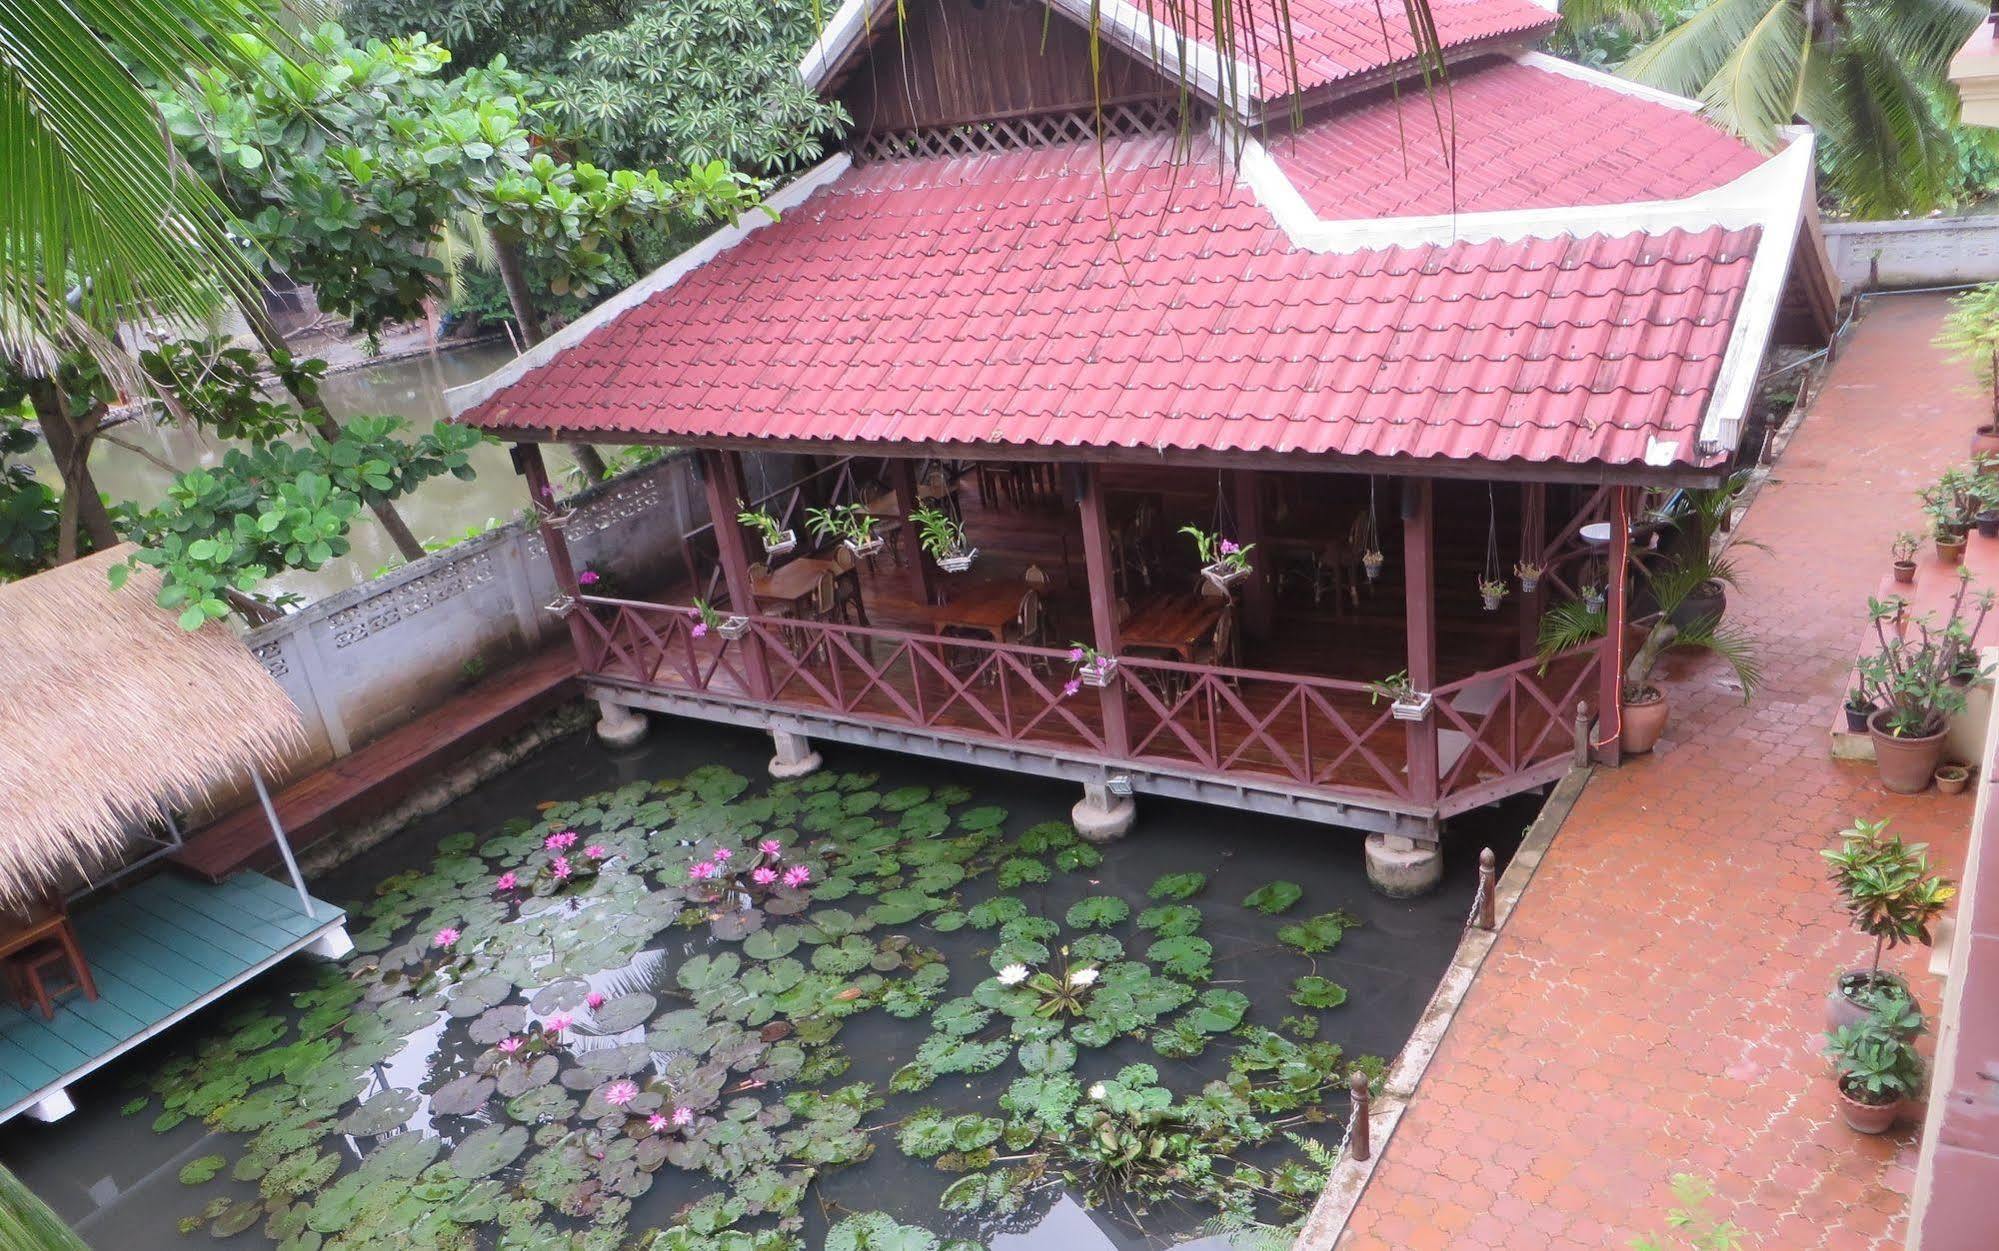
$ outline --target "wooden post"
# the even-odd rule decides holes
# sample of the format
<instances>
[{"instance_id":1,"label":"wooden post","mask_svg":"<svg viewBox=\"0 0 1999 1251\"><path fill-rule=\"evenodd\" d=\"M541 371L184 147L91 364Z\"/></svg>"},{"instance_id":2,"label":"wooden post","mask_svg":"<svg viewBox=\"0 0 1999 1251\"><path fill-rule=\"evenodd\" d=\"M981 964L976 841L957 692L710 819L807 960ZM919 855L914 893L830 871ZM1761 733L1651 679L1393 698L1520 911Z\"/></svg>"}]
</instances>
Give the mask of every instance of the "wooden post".
<instances>
[{"instance_id":1,"label":"wooden post","mask_svg":"<svg viewBox=\"0 0 1999 1251\"><path fill-rule=\"evenodd\" d=\"M1437 682L1433 512L1433 483L1428 479L1412 478L1404 480L1401 507L1404 532L1405 608L1408 677L1415 691L1432 692ZM1439 789L1437 715L1434 711L1419 721L1407 722L1407 767L1412 799L1425 805L1437 802Z\"/></svg>"},{"instance_id":2,"label":"wooden post","mask_svg":"<svg viewBox=\"0 0 1999 1251\"><path fill-rule=\"evenodd\" d=\"M1248 636L1259 641L1268 638L1274 620L1275 596L1273 555L1265 548L1262 508L1261 477L1255 470L1234 470L1227 474L1237 534L1229 536L1250 549L1252 572L1242 583L1243 625Z\"/></svg>"},{"instance_id":3,"label":"wooden post","mask_svg":"<svg viewBox=\"0 0 1999 1251\"><path fill-rule=\"evenodd\" d=\"M580 586L562 528L550 521L558 512L555 494L538 443L525 442L513 444L511 452L516 470L526 481L549 564L560 594L573 599L580 595ZM565 614L565 622L580 662L585 661L591 650L589 628L581 617L580 607Z\"/></svg>"},{"instance_id":4,"label":"wooden post","mask_svg":"<svg viewBox=\"0 0 1999 1251\"><path fill-rule=\"evenodd\" d=\"M709 511L732 613L755 615L757 607L750 580L743 528L737 519L744 493L740 454L733 451L702 450L700 454L704 470L703 477ZM761 641L753 631L742 639L746 673L754 698L769 699L770 683Z\"/></svg>"},{"instance_id":5,"label":"wooden post","mask_svg":"<svg viewBox=\"0 0 1999 1251\"><path fill-rule=\"evenodd\" d=\"M1496 929L1496 855L1490 847L1482 849L1479 856L1477 925L1483 929L1491 932Z\"/></svg>"},{"instance_id":6,"label":"wooden post","mask_svg":"<svg viewBox=\"0 0 1999 1251\"><path fill-rule=\"evenodd\" d=\"M1109 529L1099 467L1092 462L1081 467L1079 508L1088 587L1090 596L1093 646L1101 656L1116 656L1120 646ZM1121 674L1100 690L1106 750L1119 760L1130 756Z\"/></svg>"},{"instance_id":7,"label":"wooden post","mask_svg":"<svg viewBox=\"0 0 1999 1251\"><path fill-rule=\"evenodd\" d=\"M1613 487L1608 509L1610 533L1606 562L1606 600L1607 624L1601 658L1598 726L1595 745L1601 760L1614 766L1621 761L1622 694L1625 636L1628 613L1628 567L1630 540L1631 486Z\"/></svg>"},{"instance_id":8,"label":"wooden post","mask_svg":"<svg viewBox=\"0 0 1999 1251\"><path fill-rule=\"evenodd\" d=\"M911 592L920 606L941 603L936 584L938 572L921 550L914 523L908 520L918 504L913 461L907 458L893 458L888 463L888 474L899 512L903 518L903 541L907 546L905 567Z\"/></svg>"},{"instance_id":9,"label":"wooden post","mask_svg":"<svg viewBox=\"0 0 1999 1251\"><path fill-rule=\"evenodd\" d=\"M1349 1156L1356 1161L1365 1162L1371 1157L1370 1116L1371 1094L1367 1078L1360 1070L1354 1070L1349 1079L1350 1101L1350 1118L1347 1147Z\"/></svg>"},{"instance_id":10,"label":"wooden post","mask_svg":"<svg viewBox=\"0 0 1999 1251\"><path fill-rule=\"evenodd\" d=\"M1543 483L1529 482L1522 485L1521 559L1538 563L1542 561L1546 544L1546 487ZM1538 649L1540 621L1545 607L1547 585L1544 577L1532 592L1521 591L1518 602L1520 655L1522 659L1535 655Z\"/></svg>"}]
</instances>

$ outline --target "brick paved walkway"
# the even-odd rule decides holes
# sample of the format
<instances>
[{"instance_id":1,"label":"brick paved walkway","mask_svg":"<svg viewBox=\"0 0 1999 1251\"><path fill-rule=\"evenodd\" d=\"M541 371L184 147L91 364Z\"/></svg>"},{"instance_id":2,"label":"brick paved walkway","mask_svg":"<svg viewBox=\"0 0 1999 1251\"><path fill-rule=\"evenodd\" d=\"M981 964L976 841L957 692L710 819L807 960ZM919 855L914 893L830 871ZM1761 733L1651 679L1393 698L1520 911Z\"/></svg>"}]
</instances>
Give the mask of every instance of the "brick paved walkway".
<instances>
[{"instance_id":1,"label":"brick paved walkway","mask_svg":"<svg viewBox=\"0 0 1999 1251\"><path fill-rule=\"evenodd\" d=\"M1904 837L1929 840L1952 872L1960 865L1971 797L1891 797L1875 783L1872 766L1831 761L1826 733L1859 640L1864 604L1886 567L1890 537L1917 521L1915 489L1966 456L1979 405L1966 374L1928 346L1945 306L1938 296L1873 300L1814 408L1751 508L1742 532L1771 546L1743 554L1746 587L1731 611L1760 637L1767 685L1748 707L1723 686L1726 669L1701 657L1675 661L1672 724L1658 754L1594 776L1476 981L1338 1245L1342 1251L1517 1248L1547 1251L1622 1249L1633 1233L1663 1226L1668 1177L1683 1170L1711 1178L1757 1251L1896 1247L1912 1178L1916 1123L1878 1141L1850 1133L1838 1120L1819 1050L1824 997L1835 970L1860 961L1866 942L1844 926L1817 853L1854 815L1889 816ZM1933 980L1916 978L1926 1009L1939 1001ZM1907 972L1926 962L1927 951L1899 959Z\"/></svg>"}]
</instances>

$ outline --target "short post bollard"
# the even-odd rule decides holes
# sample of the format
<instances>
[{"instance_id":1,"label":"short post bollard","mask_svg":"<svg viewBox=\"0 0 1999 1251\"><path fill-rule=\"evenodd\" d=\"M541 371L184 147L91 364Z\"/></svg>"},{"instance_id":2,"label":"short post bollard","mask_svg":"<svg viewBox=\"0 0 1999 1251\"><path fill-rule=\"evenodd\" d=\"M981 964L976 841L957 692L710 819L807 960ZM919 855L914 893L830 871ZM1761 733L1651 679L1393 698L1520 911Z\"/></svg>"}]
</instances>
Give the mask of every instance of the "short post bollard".
<instances>
[{"instance_id":1,"label":"short post bollard","mask_svg":"<svg viewBox=\"0 0 1999 1251\"><path fill-rule=\"evenodd\" d=\"M1492 849L1484 848L1479 855L1477 925L1483 929L1491 932L1496 929L1496 856Z\"/></svg>"},{"instance_id":2,"label":"short post bollard","mask_svg":"<svg viewBox=\"0 0 1999 1251\"><path fill-rule=\"evenodd\" d=\"M1351 1075L1349 1084L1351 1103L1349 1131L1349 1156L1358 1161L1369 1160L1371 1152L1369 1127L1370 1091L1367 1076L1357 1069Z\"/></svg>"}]
</instances>

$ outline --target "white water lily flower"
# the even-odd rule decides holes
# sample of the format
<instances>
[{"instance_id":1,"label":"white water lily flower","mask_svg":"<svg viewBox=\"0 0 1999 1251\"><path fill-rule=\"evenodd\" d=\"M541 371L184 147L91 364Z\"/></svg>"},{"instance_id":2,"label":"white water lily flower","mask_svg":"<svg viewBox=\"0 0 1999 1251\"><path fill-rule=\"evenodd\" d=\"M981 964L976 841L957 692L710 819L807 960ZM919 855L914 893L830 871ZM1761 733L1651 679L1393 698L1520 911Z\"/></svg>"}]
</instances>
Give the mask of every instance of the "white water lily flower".
<instances>
[{"instance_id":1,"label":"white water lily flower","mask_svg":"<svg viewBox=\"0 0 1999 1251\"><path fill-rule=\"evenodd\" d=\"M1068 975L1068 980L1071 986L1078 987L1086 987L1094 983L1099 978L1099 969L1087 967L1073 970Z\"/></svg>"},{"instance_id":2,"label":"white water lily flower","mask_svg":"<svg viewBox=\"0 0 1999 1251\"><path fill-rule=\"evenodd\" d=\"M1004 986L1018 985L1028 977L1030 971L1022 964L1014 963L1005 966L997 973L997 981Z\"/></svg>"},{"instance_id":3,"label":"white water lily flower","mask_svg":"<svg viewBox=\"0 0 1999 1251\"><path fill-rule=\"evenodd\" d=\"M1092 1085L1087 1092L1090 1099L1095 1100L1102 1100L1107 1093L1105 1084L1102 1082L1097 1082Z\"/></svg>"}]
</instances>

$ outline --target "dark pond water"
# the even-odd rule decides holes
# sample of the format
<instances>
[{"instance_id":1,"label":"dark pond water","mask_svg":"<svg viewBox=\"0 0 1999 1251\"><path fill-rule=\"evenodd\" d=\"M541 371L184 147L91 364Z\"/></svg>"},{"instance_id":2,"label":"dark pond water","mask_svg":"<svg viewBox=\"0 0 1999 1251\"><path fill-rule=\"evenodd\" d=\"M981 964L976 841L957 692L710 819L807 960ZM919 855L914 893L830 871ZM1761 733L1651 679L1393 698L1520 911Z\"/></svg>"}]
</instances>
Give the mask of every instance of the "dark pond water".
<instances>
[{"instance_id":1,"label":"dark pond water","mask_svg":"<svg viewBox=\"0 0 1999 1251\"><path fill-rule=\"evenodd\" d=\"M1454 950L1475 883L1476 849L1493 845L1505 862L1536 807L1531 800L1462 818L1448 833L1445 884L1421 901L1386 901L1364 885L1359 834L1187 803L1142 799L1139 826L1096 864L1064 870L1059 853L1027 857L1011 841L1044 822L1065 822L1076 787L1056 782L934 763L908 757L827 746L827 785L839 793L892 797L901 789L961 787L965 794L943 839L963 835L962 816L995 805L1006 811L950 897L951 918L999 895L1018 898L1026 914L1061 924L1061 943L1085 932L1066 923L1079 899L1109 895L1130 904L1131 915L1105 929L1133 961L1157 936L1136 927L1150 888L1163 874L1204 873L1206 885L1186 901L1200 912L1198 935L1213 946L1207 980L1188 978L1203 994L1241 992L1249 1002L1244 1025L1278 1029L1283 1017L1318 1021L1315 1039L1342 1047L1347 1058L1393 1055L1404 1042ZM787 1092L844 1088L858 1081L884 1093L884 1104L858 1118L872 1155L820 1173L796 1206L804 1246L826 1243L828 1224L846 1212L880 1211L943 1237L973 1240L996 1251L1225 1245L1201 1226L1214 1213L1197 1195L1085 1210L1080 1186L1063 1185L1057 1168L1019 1179L1017 1208L1003 1213L944 1211L939 1198L961 1175L911 1157L897 1143L915 1113L1006 1117L997 1101L1022 1074L1026 1050L984 1073L943 1073L919 1093L885 1093L891 1079L934 1034L931 1011L916 1012L909 1020L870 1004L843 1019L828 1047L848 1063L843 1073L758 1087L732 1073L728 1098L763 1099L767 1119L786 1115L773 1105ZM258 1183L234 1179L231 1168L245 1155L249 1135L209 1129L193 1118L154 1133L158 1098L122 1117L119 1109L178 1055L222 1073L235 1061L229 1045L217 1046L266 1009L289 1030L304 1016L290 996L323 984L325 971L306 960L275 972L264 985L203 1014L73 1090L80 1111L49 1126L23 1122L0 1128L0 1157L101 1251L149 1251L176 1241L181 1219L258 1201ZM588 738L567 740L315 885L321 897L363 904L392 875L470 864L484 872L475 895L510 856L481 865L458 850L470 830L482 843L553 802L679 777L705 765L749 778L749 790L720 807L682 815L690 835L713 827L716 812L756 800L767 788L768 739L748 732L656 719L652 738L639 749L613 755ZM355 1066L354 1093L413 1091L400 1136L445 1139L442 1158L488 1122L498 1134L510 1122L503 1097L467 1115L436 1111L422 1097L496 1058L491 1045L468 1037L468 1018L423 1011L405 1018ZM688 1004L677 978L690 958L748 948L713 937L707 926L666 925L597 962L581 959L589 986L610 995L657 996L652 1023ZM1227 1076L1242 1035L1219 1035L1197 1057L1167 1059L1155 1046L1156 1025L1081 1048L1072 1073L1082 1087L1148 1064L1177 1100ZM950 970L930 1009L991 990L1002 934L945 919L934 907L910 923L881 924L865 940L934 948ZM722 1191L713 1177L667 1164L592 1238L574 1246L628 1246L648 1230L675 1224L686 1204ZM416 1226L397 1240L308 1232L285 1243L267 1233L277 1221L248 1225L227 1239L235 1247L325 1248L570 1245L495 1233L497 1226ZM649 892L681 897L675 886L658 884L656 866L689 859L675 844L643 866L644 877L615 873L618 860L593 891L624 891L603 905L556 901L547 914L584 920L554 941L556 961L584 954L564 947L606 940L613 914ZM632 1043L641 1062L561 1086L580 1104L602 1078L629 1070L640 1083L664 1071L672 1100L688 1070L670 1068L643 1027L617 1034L578 1027L569 1039L569 1056L588 1065L590 1052ZM362 1158L394 1139L319 1131L319 1146L337 1157L297 1182L300 1213ZM1267 1121L1323 1142L1337 1142L1345 1099L1328 1088ZM1343 909L1358 919L1330 951L1309 955L1275 940L1282 925ZM443 910L416 909L386 951L364 940L360 961L422 952ZM1288 1161L1303 1163L1301 1148L1280 1135L1232 1152L1237 1161L1274 1171ZM1287 1001L1297 977L1323 976L1347 990L1344 1004L1317 1011ZM1296 884L1300 900L1274 917L1242 905L1249 892L1278 880ZM992 864L1018 857L1053 865L1047 880L999 889ZM477 934L504 946L510 928L527 924L525 915L493 929L474 904L464 922L468 945ZM1027 1167L1044 1144L993 1143L996 1169ZM586 1230L594 1183L583 1181L575 1199L579 1220L551 1212L553 1229ZM185 1167L219 1154L226 1162L212 1180L187 1184ZM514 1187L537 1151L492 1175L493 1188ZM864 891L830 906L865 919L872 903ZM827 901L813 901L805 915L768 918L771 929L820 916ZM968 1036L1007 1037L1005 1013ZM439 1163L425 1182L466 1186ZM516 979L524 1003L549 976ZM838 852L819 860L821 875L842 873ZM540 856L541 827L515 838ZM783 831L787 845L835 836ZM893 830L898 812L876 809L872 820ZM569 1124L587 1128L601 1101ZM744 1221L743 1229L769 1229L770 1218ZM609 1138L646 1136L635 1124ZM1261 1205L1261 1217L1283 1217L1275 1204ZM905 869L920 863L905 845ZM355 1003L355 1014L371 1013L370 1002Z\"/></svg>"}]
</instances>

